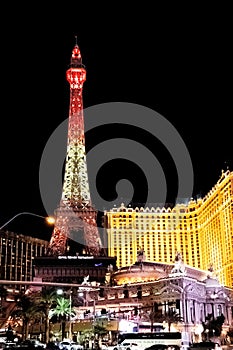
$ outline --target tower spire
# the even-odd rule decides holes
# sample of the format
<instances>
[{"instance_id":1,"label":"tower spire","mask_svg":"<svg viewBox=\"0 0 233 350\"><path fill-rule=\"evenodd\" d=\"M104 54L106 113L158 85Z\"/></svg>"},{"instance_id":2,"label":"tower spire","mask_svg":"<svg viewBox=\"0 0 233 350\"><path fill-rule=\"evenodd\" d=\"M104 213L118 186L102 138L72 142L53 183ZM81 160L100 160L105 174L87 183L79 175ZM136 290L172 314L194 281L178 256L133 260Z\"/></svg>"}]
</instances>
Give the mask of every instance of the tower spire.
<instances>
[{"instance_id":1,"label":"tower spire","mask_svg":"<svg viewBox=\"0 0 233 350\"><path fill-rule=\"evenodd\" d=\"M77 41L77 35L75 35L75 46L78 46Z\"/></svg>"},{"instance_id":2,"label":"tower spire","mask_svg":"<svg viewBox=\"0 0 233 350\"><path fill-rule=\"evenodd\" d=\"M86 71L82 61L81 53L76 41L75 45L72 51L70 67L66 72L66 78L70 85L70 97L68 130L67 151L63 187L60 204L55 215L56 219L54 228L48 248L48 255L58 256L66 254L67 246L67 242L68 238L84 246L89 254L98 256L102 250L102 244L98 230L97 223L97 212L94 208L91 201L86 160L83 105L83 99L82 95L83 85L86 80Z\"/></svg>"}]
</instances>

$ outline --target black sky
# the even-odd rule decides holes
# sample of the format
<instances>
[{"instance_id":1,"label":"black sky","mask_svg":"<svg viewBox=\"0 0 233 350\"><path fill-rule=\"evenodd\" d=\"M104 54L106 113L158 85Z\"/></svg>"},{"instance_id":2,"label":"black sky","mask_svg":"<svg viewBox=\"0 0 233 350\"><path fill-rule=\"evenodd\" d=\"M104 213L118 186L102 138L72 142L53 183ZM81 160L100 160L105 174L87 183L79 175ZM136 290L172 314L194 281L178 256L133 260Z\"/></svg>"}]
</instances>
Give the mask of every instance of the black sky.
<instances>
[{"instance_id":1,"label":"black sky","mask_svg":"<svg viewBox=\"0 0 233 350\"><path fill-rule=\"evenodd\" d=\"M65 78L76 36L87 72L87 79L84 86L84 108L107 102L129 102L151 108L171 122L183 139L190 153L194 170L194 185L193 196L204 196L218 180L222 170L228 166L233 170L232 153L232 27L233 22L230 9L210 6L203 7L166 6L162 9L154 9L143 4L139 7L128 10L118 3L117 7L98 9L82 9L79 5L66 7L59 16L41 9L28 9L28 16L22 10L18 15L17 10L7 9L5 26L2 30L1 57L2 110L0 148L1 166L1 192L0 225L19 212L27 211L47 215L40 197L38 174L41 156L46 143L51 134L60 123L68 117L69 99L69 86ZM176 173L169 155L165 155L163 148L154 141L156 155L166 173L170 194L168 199L172 200L176 183ZM113 180L107 182L105 177L106 190L100 178L99 189L105 196L112 195L111 187ZM30 234L36 219L24 217L24 232ZM100 135L87 136L86 141L88 150L101 140ZM121 164L129 179L132 164ZM20 223L18 219L8 227L13 230L19 230ZM114 170L111 179L125 175ZM143 188L147 185L143 185L137 197L143 196ZM106 165L104 169L109 175L111 168ZM36 229L41 230L40 223L36 222ZM138 80L138 70L143 78ZM137 175L142 180L143 174Z\"/></svg>"}]
</instances>

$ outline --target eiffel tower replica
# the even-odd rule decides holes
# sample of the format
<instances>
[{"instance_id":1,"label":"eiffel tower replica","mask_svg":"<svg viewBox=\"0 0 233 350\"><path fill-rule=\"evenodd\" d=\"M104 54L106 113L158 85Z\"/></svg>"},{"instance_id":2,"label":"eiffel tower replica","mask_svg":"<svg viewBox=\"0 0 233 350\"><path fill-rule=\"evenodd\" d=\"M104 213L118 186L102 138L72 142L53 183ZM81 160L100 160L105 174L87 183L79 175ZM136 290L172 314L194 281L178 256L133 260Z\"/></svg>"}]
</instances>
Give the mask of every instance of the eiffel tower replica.
<instances>
[{"instance_id":1,"label":"eiffel tower replica","mask_svg":"<svg viewBox=\"0 0 233 350\"><path fill-rule=\"evenodd\" d=\"M69 68L66 72L66 78L70 85L70 97L67 151L62 194L59 206L55 212L55 224L45 257L35 258L35 277L41 278L46 281L63 282L75 281L78 283L82 281L84 277L88 275L94 278L97 273L101 280L110 266L116 266L116 258L107 257L106 251L102 243L97 224L97 211L92 204L89 187L85 147L84 119L83 106L83 85L86 80L86 70L83 64L80 50L76 39L76 43L73 49ZM93 269L94 265L98 267L96 274ZM71 274L71 266L74 272ZM56 271L61 271L59 275ZM62 266L62 272L59 266Z\"/></svg>"}]
</instances>

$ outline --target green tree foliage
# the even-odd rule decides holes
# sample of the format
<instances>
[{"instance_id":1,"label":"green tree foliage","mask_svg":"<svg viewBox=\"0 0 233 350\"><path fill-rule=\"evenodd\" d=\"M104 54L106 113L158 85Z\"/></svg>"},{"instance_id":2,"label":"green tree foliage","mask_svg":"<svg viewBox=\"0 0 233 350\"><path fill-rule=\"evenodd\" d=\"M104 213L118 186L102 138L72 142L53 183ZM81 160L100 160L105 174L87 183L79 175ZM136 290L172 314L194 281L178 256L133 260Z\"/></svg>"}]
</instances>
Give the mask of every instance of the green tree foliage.
<instances>
[{"instance_id":1,"label":"green tree foliage","mask_svg":"<svg viewBox=\"0 0 233 350\"><path fill-rule=\"evenodd\" d=\"M11 326L12 325L9 325L7 331L6 330L6 335L7 341L12 342L13 342L14 338L14 335L13 330Z\"/></svg>"},{"instance_id":2,"label":"green tree foliage","mask_svg":"<svg viewBox=\"0 0 233 350\"><path fill-rule=\"evenodd\" d=\"M228 332L227 333L228 336L232 338L233 338L233 327L230 327Z\"/></svg>"},{"instance_id":3,"label":"green tree foliage","mask_svg":"<svg viewBox=\"0 0 233 350\"><path fill-rule=\"evenodd\" d=\"M154 306L145 307L141 308L140 315L144 320L150 320L151 324L151 332L153 332L154 328L154 323L158 323L167 322L168 324L168 330L170 333L171 329L171 324L176 324L180 322L183 322L183 318L180 315L180 314L173 310L169 309L168 312L164 313L153 305Z\"/></svg>"},{"instance_id":4,"label":"green tree foliage","mask_svg":"<svg viewBox=\"0 0 233 350\"><path fill-rule=\"evenodd\" d=\"M38 300L35 296L30 294L20 293L20 294L16 296L15 300L16 304L16 309L11 313L11 317L13 320L17 320L21 319L22 321L22 340L24 340L28 338L29 334L29 326L30 322L34 322L37 319L43 316L43 315L39 306Z\"/></svg>"},{"instance_id":5,"label":"green tree foliage","mask_svg":"<svg viewBox=\"0 0 233 350\"><path fill-rule=\"evenodd\" d=\"M65 337L65 331L66 323L66 319L70 320L70 317L74 317L75 316L75 312L73 308L72 308L70 304L70 300L63 297L57 297L56 302L57 303L55 307L50 310L50 317L56 316L61 323L62 337L62 341Z\"/></svg>"},{"instance_id":6,"label":"green tree foliage","mask_svg":"<svg viewBox=\"0 0 233 350\"><path fill-rule=\"evenodd\" d=\"M49 342L50 326L50 310L56 305L57 301L57 294L55 289L53 288L42 288L42 289L38 294L40 309L43 313L45 318L45 340L44 340L46 344Z\"/></svg>"},{"instance_id":7,"label":"green tree foliage","mask_svg":"<svg viewBox=\"0 0 233 350\"><path fill-rule=\"evenodd\" d=\"M148 305L141 308L137 309L137 314L139 314L141 318L141 320L145 321L149 321L151 325L151 332L155 331L154 330L154 323L163 322L163 316L161 310L159 310L153 305Z\"/></svg>"},{"instance_id":8,"label":"green tree foliage","mask_svg":"<svg viewBox=\"0 0 233 350\"><path fill-rule=\"evenodd\" d=\"M181 317L179 313L178 313L174 310L168 310L168 312L166 312L163 316L163 321L167 322L168 324L168 329L169 333L171 330L171 326L172 324L176 324L182 322L183 322L183 318Z\"/></svg>"},{"instance_id":9,"label":"green tree foliage","mask_svg":"<svg viewBox=\"0 0 233 350\"><path fill-rule=\"evenodd\" d=\"M225 320L225 316L222 314L219 316L215 318L211 315L213 314L209 314L206 318L205 322L202 323L204 329L203 332L203 336L205 336L207 332L205 331L208 330L209 337L216 336L220 336L222 331L222 326Z\"/></svg>"},{"instance_id":10,"label":"green tree foliage","mask_svg":"<svg viewBox=\"0 0 233 350\"><path fill-rule=\"evenodd\" d=\"M94 334L94 338L96 346L94 347L101 348L102 344L102 342L103 336L107 334L108 332L105 326L103 326L100 324L96 323L94 326L94 331L93 329Z\"/></svg>"},{"instance_id":11,"label":"green tree foliage","mask_svg":"<svg viewBox=\"0 0 233 350\"><path fill-rule=\"evenodd\" d=\"M0 306L0 313L2 316L3 312L3 303L6 299L8 294L7 288L2 285L0 285L0 297L1 301Z\"/></svg>"},{"instance_id":12,"label":"green tree foliage","mask_svg":"<svg viewBox=\"0 0 233 350\"><path fill-rule=\"evenodd\" d=\"M233 327L230 327L228 332L227 333L228 338L229 336L229 342L233 343Z\"/></svg>"}]
</instances>

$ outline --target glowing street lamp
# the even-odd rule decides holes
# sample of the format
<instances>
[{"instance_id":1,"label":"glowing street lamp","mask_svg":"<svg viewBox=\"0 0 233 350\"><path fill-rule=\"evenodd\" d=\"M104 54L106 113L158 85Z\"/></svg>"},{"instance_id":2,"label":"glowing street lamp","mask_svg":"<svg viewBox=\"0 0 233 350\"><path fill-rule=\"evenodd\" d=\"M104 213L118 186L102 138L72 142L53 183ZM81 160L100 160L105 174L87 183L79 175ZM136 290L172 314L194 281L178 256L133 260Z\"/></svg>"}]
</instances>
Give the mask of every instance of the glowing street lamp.
<instances>
[{"instance_id":1,"label":"glowing street lamp","mask_svg":"<svg viewBox=\"0 0 233 350\"><path fill-rule=\"evenodd\" d=\"M50 225L53 225L55 223L55 219L54 218L49 216L47 217L30 212L21 212L17 214L10 219L1 226L0 229L1 230L5 227L15 219L20 216L24 215L28 215L37 217L42 218Z\"/></svg>"}]
</instances>

